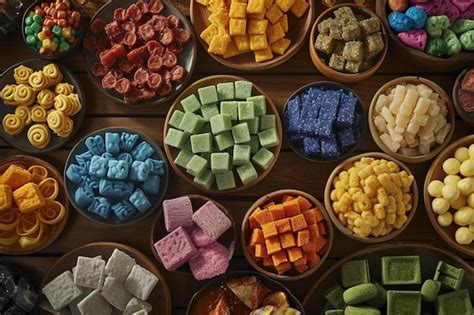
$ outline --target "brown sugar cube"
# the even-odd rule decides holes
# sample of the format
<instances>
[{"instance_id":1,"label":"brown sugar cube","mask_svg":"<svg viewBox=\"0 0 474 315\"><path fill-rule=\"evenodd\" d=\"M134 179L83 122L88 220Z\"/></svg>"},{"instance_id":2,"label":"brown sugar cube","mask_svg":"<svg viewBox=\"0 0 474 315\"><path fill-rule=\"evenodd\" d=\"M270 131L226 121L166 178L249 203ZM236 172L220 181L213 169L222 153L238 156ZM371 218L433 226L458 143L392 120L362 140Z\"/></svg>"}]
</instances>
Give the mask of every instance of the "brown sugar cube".
<instances>
[{"instance_id":1,"label":"brown sugar cube","mask_svg":"<svg viewBox=\"0 0 474 315\"><path fill-rule=\"evenodd\" d=\"M300 214L298 215L290 218L290 220L293 232L296 232L307 228L307 224L302 214Z\"/></svg>"},{"instance_id":2,"label":"brown sugar cube","mask_svg":"<svg viewBox=\"0 0 474 315\"><path fill-rule=\"evenodd\" d=\"M276 253L271 256L273 261L274 266L277 267L281 264L289 261L288 260L286 253L282 250Z\"/></svg>"},{"instance_id":3,"label":"brown sugar cube","mask_svg":"<svg viewBox=\"0 0 474 315\"><path fill-rule=\"evenodd\" d=\"M292 230L290 220L289 218L286 218L282 219L275 221L276 229L277 227L277 232L280 234L293 231Z\"/></svg>"},{"instance_id":4,"label":"brown sugar cube","mask_svg":"<svg viewBox=\"0 0 474 315\"><path fill-rule=\"evenodd\" d=\"M384 49L384 42L383 40L380 32L379 32L368 35L365 40L365 44L367 51L367 57L370 58L374 57Z\"/></svg>"},{"instance_id":5,"label":"brown sugar cube","mask_svg":"<svg viewBox=\"0 0 474 315\"><path fill-rule=\"evenodd\" d=\"M368 19L366 19L359 22L359 24L363 34L366 35L374 33L379 31L380 29L380 23L378 18L374 17Z\"/></svg>"},{"instance_id":6,"label":"brown sugar cube","mask_svg":"<svg viewBox=\"0 0 474 315\"><path fill-rule=\"evenodd\" d=\"M0 184L0 212L5 211L11 208L12 206L12 190L10 186L4 184Z\"/></svg>"},{"instance_id":7,"label":"brown sugar cube","mask_svg":"<svg viewBox=\"0 0 474 315\"><path fill-rule=\"evenodd\" d=\"M46 204L45 200L40 191L38 186L33 183L28 183L13 191L13 197L14 201L20 212L27 213L33 211L42 207Z\"/></svg>"},{"instance_id":8,"label":"brown sugar cube","mask_svg":"<svg viewBox=\"0 0 474 315\"><path fill-rule=\"evenodd\" d=\"M361 30L358 24L359 23L354 22L342 27L342 36L345 41L348 41L360 39L361 35Z\"/></svg>"},{"instance_id":9,"label":"brown sugar cube","mask_svg":"<svg viewBox=\"0 0 474 315\"><path fill-rule=\"evenodd\" d=\"M335 53L331 55L329 62L329 64L328 64L330 68L340 71L343 71L345 66L346 60L343 56Z\"/></svg>"},{"instance_id":10,"label":"brown sugar cube","mask_svg":"<svg viewBox=\"0 0 474 315\"><path fill-rule=\"evenodd\" d=\"M346 60L351 61L362 61L364 56L364 50L363 43L360 41L349 41L351 42L346 42L343 52L343 56Z\"/></svg>"},{"instance_id":11,"label":"brown sugar cube","mask_svg":"<svg viewBox=\"0 0 474 315\"><path fill-rule=\"evenodd\" d=\"M291 234L291 232L282 234L279 235L282 248L284 249L296 246L296 242L292 232Z\"/></svg>"},{"instance_id":12,"label":"brown sugar cube","mask_svg":"<svg viewBox=\"0 0 474 315\"><path fill-rule=\"evenodd\" d=\"M0 184L5 184L11 187L12 190L14 190L32 181L32 177L30 173L31 172L29 172L23 168L14 164L11 164L6 170L3 174L0 179Z\"/></svg>"},{"instance_id":13,"label":"brown sugar cube","mask_svg":"<svg viewBox=\"0 0 474 315\"><path fill-rule=\"evenodd\" d=\"M297 247L294 247L287 249L287 252L289 261L293 263L294 262L302 258L303 257L301 249Z\"/></svg>"},{"instance_id":14,"label":"brown sugar cube","mask_svg":"<svg viewBox=\"0 0 474 315\"><path fill-rule=\"evenodd\" d=\"M272 221L268 223L262 225L262 231L265 239L279 235L278 234L277 229L275 224L276 223Z\"/></svg>"},{"instance_id":15,"label":"brown sugar cube","mask_svg":"<svg viewBox=\"0 0 474 315\"><path fill-rule=\"evenodd\" d=\"M317 50L322 52L326 54L331 54L333 50L334 46L334 39L329 36L321 34L318 34L317 39L316 37L315 47Z\"/></svg>"}]
</instances>

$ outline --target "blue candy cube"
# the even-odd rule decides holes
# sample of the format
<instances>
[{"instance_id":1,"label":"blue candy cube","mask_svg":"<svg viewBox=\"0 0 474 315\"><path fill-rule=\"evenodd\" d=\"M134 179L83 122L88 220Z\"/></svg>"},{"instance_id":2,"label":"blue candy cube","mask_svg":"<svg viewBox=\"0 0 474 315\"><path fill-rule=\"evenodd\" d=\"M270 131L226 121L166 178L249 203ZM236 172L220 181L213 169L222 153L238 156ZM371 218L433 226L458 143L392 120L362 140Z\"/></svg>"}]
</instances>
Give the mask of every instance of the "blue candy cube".
<instances>
[{"instance_id":1,"label":"blue candy cube","mask_svg":"<svg viewBox=\"0 0 474 315\"><path fill-rule=\"evenodd\" d=\"M74 164L70 164L67 169L66 172L66 177L71 181L75 183L78 183L82 181L83 174L81 174L81 167L78 165Z\"/></svg>"},{"instance_id":2,"label":"blue candy cube","mask_svg":"<svg viewBox=\"0 0 474 315\"><path fill-rule=\"evenodd\" d=\"M297 132L299 127L300 109L300 97L296 96L288 102L284 115L285 115L286 128L287 132L292 133Z\"/></svg>"},{"instance_id":3,"label":"blue candy cube","mask_svg":"<svg viewBox=\"0 0 474 315\"><path fill-rule=\"evenodd\" d=\"M154 150L151 145L147 142L143 141L135 147L132 151L131 153L135 160L141 161L145 161L146 159L150 157L154 154Z\"/></svg>"},{"instance_id":4,"label":"blue candy cube","mask_svg":"<svg viewBox=\"0 0 474 315\"><path fill-rule=\"evenodd\" d=\"M322 120L321 118L316 120L316 123L314 135L321 137L329 137L332 133L333 135L333 126L334 122L333 120L323 119Z\"/></svg>"},{"instance_id":5,"label":"blue candy cube","mask_svg":"<svg viewBox=\"0 0 474 315\"><path fill-rule=\"evenodd\" d=\"M132 134L124 132L123 132L120 137L120 141L119 144L121 151L130 152L135 146L139 138L140 137L136 134Z\"/></svg>"},{"instance_id":6,"label":"blue candy cube","mask_svg":"<svg viewBox=\"0 0 474 315\"><path fill-rule=\"evenodd\" d=\"M148 158L144 162L150 166L150 174L161 175L159 176L164 175L164 161L155 159Z\"/></svg>"},{"instance_id":7,"label":"blue candy cube","mask_svg":"<svg viewBox=\"0 0 474 315\"><path fill-rule=\"evenodd\" d=\"M324 92L324 96L323 96L321 105L319 118L324 119L331 120L335 120L337 115L338 108L341 95L341 91L331 90L329 90Z\"/></svg>"},{"instance_id":8,"label":"blue candy cube","mask_svg":"<svg viewBox=\"0 0 474 315\"><path fill-rule=\"evenodd\" d=\"M108 168L107 177L111 179L115 179L122 180L127 178L128 176L129 171L129 167L126 161L118 160L109 160L108 164Z\"/></svg>"},{"instance_id":9,"label":"blue candy cube","mask_svg":"<svg viewBox=\"0 0 474 315\"><path fill-rule=\"evenodd\" d=\"M143 182L146 181L149 175L151 170L149 164L146 163L141 161L135 161L131 164L133 165L130 167L130 179L134 181L139 181Z\"/></svg>"},{"instance_id":10,"label":"blue candy cube","mask_svg":"<svg viewBox=\"0 0 474 315\"><path fill-rule=\"evenodd\" d=\"M109 218L110 210L110 204L106 198L102 197L95 197L92 202L89 206L87 210L90 212L98 215L105 219Z\"/></svg>"},{"instance_id":11,"label":"blue candy cube","mask_svg":"<svg viewBox=\"0 0 474 315\"><path fill-rule=\"evenodd\" d=\"M129 202L126 200L124 200L120 202L113 205L111 206L112 210L119 219L119 220L124 221L128 219L134 215L136 211L136 208Z\"/></svg>"},{"instance_id":12,"label":"blue candy cube","mask_svg":"<svg viewBox=\"0 0 474 315\"><path fill-rule=\"evenodd\" d=\"M309 137L305 137L303 140L303 152L305 155L313 157L317 157L321 155L321 151L320 140L316 138Z\"/></svg>"},{"instance_id":13,"label":"blue candy cube","mask_svg":"<svg viewBox=\"0 0 474 315\"><path fill-rule=\"evenodd\" d=\"M320 101L323 91L317 89L312 89L306 102L302 104L302 107L299 122L298 133L306 135L310 135L314 134L314 131L316 127L316 121L318 117L319 110L320 104L319 99Z\"/></svg>"},{"instance_id":14,"label":"blue candy cube","mask_svg":"<svg viewBox=\"0 0 474 315\"><path fill-rule=\"evenodd\" d=\"M100 155L105 152L105 145L102 136L98 135L90 137L88 137L85 142L85 145L88 149L93 155Z\"/></svg>"},{"instance_id":15,"label":"blue candy cube","mask_svg":"<svg viewBox=\"0 0 474 315\"><path fill-rule=\"evenodd\" d=\"M129 200L139 211L143 213L151 207L151 203L150 202L143 191L141 189L137 188L129 198Z\"/></svg>"},{"instance_id":16,"label":"blue candy cube","mask_svg":"<svg viewBox=\"0 0 474 315\"><path fill-rule=\"evenodd\" d=\"M344 151L346 151L350 149L357 144L357 139L353 129L349 128L347 128L337 132L337 137L341 146Z\"/></svg>"},{"instance_id":17,"label":"blue candy cube","mask_svg":"<svg viewBox=\"0 0 474 315\"><path fill-rule=\"evenodd\" d=\"M321 156L324 158L336 158L340 156L340 154L338 144L336 139L334 135L328 138L323 138L319 141L321 141Z\"/></svg>"},{"instance_id":18,"label":"blue candy cube","mask_svg":"<svg viewBox=\"0 0 474 315\"><path fill-rule=\"evenodd\" d=\"M109 180L105 179L101 179L99 182L99 192L102 196L116 198L122 198L130 195L133 191L134 185L130 182Z\"/></svg>"},{"instance_id":19,"label":"blue candy cube","mask_svg":"<svg viewBox=\"0 0 474 315\"><path fill-rule=\"evenodd\" d=\"M159 175L150 175L145 182L144 182L142 187L145 192L147 193L154 194L158 194L160 189L160 183L161 179Z\"/></svg>"},{"instance_id":20,"label":"blue candy cube","mask_svg":"<svg viewBox=\"0 0 474 315\"><path fill-rule=\"evenodd\" d=\"M125 152L118 155L117 160L124 161L126 162L129 167L131 166L133 162L133 158L131 154Z\"/></svg>"},{"instance_id":21,"label":"blue candy cube","mask_svg":"<svg viewBox=\"0 0 474 315\"><path fill-rule=\"evenodd\" d=\"M83 186L80 186L76 189L75 194L75 200L77 204L81 207L88 207L93 201L95 197L95 196L91 188L87 186L81 187Z\"/></svg>"},{"instance_id":22,"label":"blue candy cube","mask_svg":"<svg viewBox=\"0 0 474 315\"><path fill-rule=\"evenodd\" d=\"M82 153L75 156L76 161L80 164L80 165L90 161L92 159L93 155L90 151L86 151Z\"/></svg>"},{"instance_id":23,"label":"blue candy cube","mask_svg":"<svg viewBox=\"0 0 474 315\"><path fill-rule=\"evenodd\" d=\"M339 110L337 114L336 126L340 128L343 127L348 127L353 126L354 122L357 99L352 93L343 93L341 97L340 105L339 106Z\"/></svg>"},{"instance_id":24,"label":"blue candy cube","mask_svg":"<svg viewBox=\"0 0 474 315\"><path fill-rule=\"evenodd\" d=\"M84 187L88 187L94 191L98 190L99 186L99 181L101 180L97 177L88 175L90 176L84 176L82 181L81 184Z\"/></svg>"},{"instance_id":25,"label":"blue candy cube","mask_svg":"<svg viewBox=\"0 0 474 315\"><path fill-rule=\"evenodd\" d=\"M113 133L107 132L105 135L105 146L106 152L107 152L113 155L120 153L120 135L117 133Z\"/></svg>"},{"instance_id":26,"label":"blue candy cube","mask_svg":"<svg viewBox=\"0 0 474 315\"><path fill-rule=\"evenodd\" d=\"M111 153L107 152L105 152L100 156L102 157L106 159L107 159L107 161L114 159L114 157Z\"/></svg>"},{"instance_id":27,"label":"blue candy cube","mask_svg":"<svg viewBox=\"0 0 474 315\"><path fill-rule=\"evenodd\" d=\"M107 167L108 161L107 159L100 156L93 156L89 168L89 175L96 176L100 178L106 177L107 173Z\"/></svg>"}]
</instances>

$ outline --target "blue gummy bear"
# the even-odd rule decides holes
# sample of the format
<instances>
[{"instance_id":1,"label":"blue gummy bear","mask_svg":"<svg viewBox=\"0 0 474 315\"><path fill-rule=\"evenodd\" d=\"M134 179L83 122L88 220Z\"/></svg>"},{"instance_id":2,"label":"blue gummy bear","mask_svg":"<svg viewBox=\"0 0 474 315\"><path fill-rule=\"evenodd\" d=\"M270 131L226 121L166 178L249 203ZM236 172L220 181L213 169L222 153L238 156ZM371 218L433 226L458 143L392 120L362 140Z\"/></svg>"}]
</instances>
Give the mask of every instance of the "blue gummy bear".
<instances>
[{"instance_id":1,"label":"blue gummy bear","mask_svg":"<svg viewBox=\"0 0 474 315\"><path fill-rule=\"evenodd\" d=\"M127 178L128 176L129 171L129 167L126 161L113 160L109 160L108 163L108 168L107 177L111 179L115 179L122 180Z\"/></svg>"},{"instance_id":2,"label":"blue gummy bear","mask_svg":"<svg viewBox=\"0 0 474 315\"><path fill-rule=\"evenodd\" d=\"M111 207L116 216L122 221L126 220L133 216L133 215L136 211L136 209L129 201L125 200L115 204Z\"/></svg>"},{"instance_id":3,"label":"blue gummy bear","mask_svg":"<svg viewBox=\"0 0 474 315\"><path fill-rule=\"evenodd\" d=\"M163 160L159 160L149 158L145 160L145 163L150 166L150 174L161 175L159 176L164 175L164 162Z\"/></svg>"},{"instance_id":4,"label":"blue gummy bear","mask_svg":"<svg viewBox=\"0 0 474 315\"><path fill-rule=\"evenodd\" d=\"M88 162L92 159L93 155L90 151L86 151L82 153L75 156L76 161L81 165L82 164L86 164L84 163Z\"/></svg>"},{"instance_id":5,"label":"blue gummy bear","mask_svg":"<svg viewBox=\"0 0 474 315\"><path fill-rule=\"evenodd\" d=\"M131 153L135 160L141 161L145 161L145 160L153 155L155 151L149 143L145 141L143 141L137 145L132 151Z\"/></svg>"},{"instance_id":6,"label":"blue gummy bear","mask_svg":"<svg viewBox=\"0 0 474 315\"><path fill-rule=\"evenodd\" d=\"M75 183L78 183L82 181L82 178L83 174L81 174L81 168L79 165L75 164L70 164L67 169L66 172L66 177L71 181Z\"/></svg>"},{"instance_id":7,"label":"blue gummy bear","mask_svg":"<svg viewBox=\"0 0 474 315\"><path fill-rule=\"evenodd\" d=\"M100 156L94 156L91 161L89 168L89 175L96 176L100 178L106 177L107 173L107 167L108 161L107 159Z\"/></svg>"},{"instance_id":8,"label":"blue gummy bear","mask_svg":"<svg viewBox=\"0 0 474 315\"><path fill-rule=\"evenodd\" d=\"M102 197L95 197L92 202L89 206L87 210L92 213L96 214L106 219L109 217L110 211L110 206L111 206L109 202L106 198Z\"/></svg>"},{"instance_id":9,"label":"blue gummy bear","mask_svg":"<svg viewBox=\"0 0 474 315\"><path fill-rule=\"evenodd\" d=\"M81 207L88 207L92 202L95 197L95 196L92 190L89 186L83 186L85 187L79 186L75 192L75 200L77 204Z\"/></svg>"},{"instance_id":10,"label":"blue gummy bear","mask_svg":"<svg viewBox=\"0 0 474 315\"><path fill-rule=\"evenodd\" d=\"M81 183L82 186L86 187L86 186L93 190L93 191L98 190L99 186L99 181L101 180L97 177L88 175L90 176L83 176L83 180Z\"/></svg>"},{"instance_id":11,"label":"blue gummy bear","mask_svg":"<svg viewBox=\"0 0 474 315\"><path fill-rule=\"evenodd\" d=\"M133 191L134 185L130 182L109 180L107 179L101 179L99 182L99 193L103 196L115 198L122 198L130 196Z\"/></svg>"},{"instance_id":12,"label":"blue gummy bear","mask_svg":"<svg viewBox=\"0 0 474 315\"><path fill-rule=\"evenodd\" d=\"M388 19L389 24L393 30L394 29L397 32L404 32L409 30L413 28L414 24L414 21L404 13L394 11L389 14Z\"/></svg>"},{"instance_id":13,"label":"blue gummy bear","mask_svg":"<svg viewBox=\"0 0 474 315\"><path fill-rule=\"evenodd\" d=\"M142 187L145 192L147 193L154 194L158 194L160 189L160 183L161 179L159 175L150 175L145 182L144 182Z\"/></svg>"},{"instance_id":14,"label":"blue gummy bear","mask_svg":"<svg viewBox=\"0 0 474 315\"><path fill-rule=\"evenodd\" d=\"M124 132L123 132L120 137L119 145L121 150L121 151L130 152L135 146L139 138L140 137L136 134L132 134Z\"/></svg>"},{"instance_id":15,"label":"blue gummy bear","mask_svg":"<svg viewBox=\"0 0 474 315\"><path fill-rule=\"evenodd\" d=\"M130 153L127 153L125 152L118 155L117 160L126 161L129 167L131 166L133 162L133 158Z\"/></svg>"},{"instance_id":16,"label":"blue gummy bear","mask_svg":"<svg viewBox=\"0 0 474 315\"><path fill-rule=\"evenodd\" d=\"M85 144L89 151L94 155L100 155L105 152L105 147L103 138L99 135L97 135L92 137L88 137L85 142Z\"/></svg>"},{"instance_id":17,"label":"blue gummy bear","mask_svg":"<svg viewBox=\"0 0 474 315\"><path fill-rule=\"evenodd\" d=\"M421 29L425 26L427 19L427 15L425 11L421 8L420 7L412 6L405 13L407 16L413 20L414 28L417 29Z\"/></svg>"},{"instance_id":18,"label":"blue gummy bear","mask_svg":"<svg viewBox=\"0 0 474 315\"><path fill-rule=\"evenodd\" d=\"M120 153L120 135L117 133L113 133L107 132L105 135L105 146L106 152L110 153L111 154L116 155Z\"/></svg>"},{"instance_id":19,"label":"blue gummy bear","mask_svg":"<svg viewBox=\"0 0 474 315\"><path fill-rule=\"evenodd\" d=\"M130 173L130 179L134 181L142 181L140 182L146 181L150 173L151 169L149 165L144 162L140 161L133 161L132 166L131 165L129 175Z\"/></svg>"},{"instance_id":20,"label":"blue gummy bear","mask_svg":"<svg viewBox=\"0 0 474 315\"><path fill-rule=\"evenodd\" d=\"M143 191L141 189L137 188L129 198L129 200L139 211L143 213L144 212L151 207L151 203L150 202Z\"/></svg>"}]
</instances>

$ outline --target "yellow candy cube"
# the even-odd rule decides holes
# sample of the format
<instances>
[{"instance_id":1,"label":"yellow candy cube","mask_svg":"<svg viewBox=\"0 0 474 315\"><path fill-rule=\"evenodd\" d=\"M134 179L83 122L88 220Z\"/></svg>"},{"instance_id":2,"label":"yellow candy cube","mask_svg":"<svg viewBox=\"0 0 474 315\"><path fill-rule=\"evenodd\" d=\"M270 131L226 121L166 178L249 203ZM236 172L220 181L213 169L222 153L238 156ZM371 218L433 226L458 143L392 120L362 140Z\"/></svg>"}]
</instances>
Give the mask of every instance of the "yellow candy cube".
<instances>
[{"instance_id":1,"label":"yellow candy cube","mask_svg":"<svg viewBox=\"0 0 474 315\"><path fill-rule=\"evenodd\" d=\"M233 39L235 43L236 48L241 52L246 52L250 50L250 42L248 34L243 36L234 36Z\"/></svg>"},{"instance_id":2,"label":"yellow candy cube","mask_svg":"<svg viewBox=\"0 0 474 315\"><path fill-rule=\"evenodd\" d=\"M283 15L283 13L280 9L276 4L274 4L270 6L270 7L267 11L265 17L269 20L271 24L276 24Z\"/></svg>"},{"instance_id":3,"label":"yellow candy cube","mask_svg":"<svg viewBox=\"0 0 474 315\"><path fill-rule=\"evenodd\" d=\"M295 16L299 18L303 16L304 12L305 13L309 6L309 3L304 0L295 0L293 4L290 9L290 10Z\"/></svg>"},{"instance_id":4,"label":"yellow candy cube","mask_svg":"<svg viewBox=\"0 0 474 315\"><path fill-rule=\"evenodd\" d=\"M247 18L250 19L259 20L263 20L265 17L266 10L264 10L264 12L256 14L247 14Z\"/></svg>"},{"instance_id":5,"label":"yellow candy cube","mask_svg":"<svg viewBox=\"0 0 474 315\"><path fill-rule=\"evenodd\" d=\"M200 34L200 38L204 40L207 44L208 45L210 45L212 38L218 34L218 27L215 25L211 24Z\"/></svg>"},{"instance_id":6,"label":"yellow candy cube","mask_svg":"<svg viewBox=\"0 0 474 315\"><path fill-rule=\"evenodd\" d=\"M273 57L272 51L270 47L267 47L267 48L259 50L254 51L254 54L256 62L262 62L267 61L272 59Z\"/></svg>"},{"instance_id":7,"label":"yellow candy cube","mask_svg":"<svg viewBox=\"0 0 474 315\"><path fill-rule=\"evenodd\" d=\"M265 0L265 8L267 9L273 4L273 0Z\"/></svg>"},{"instance_id":8,"label":"yellow candy cube","mask_svg":"<svg viewBox=\"0 0 474 315\"><path fill-rule=\"evenodd\" d=\"M48 38L42 41L42 48L44 48L46 50L51 50L54 42L52 41Z\"/></svg>"},{"instance_id":9,"label":"yellow candy cube","mask_svg":"<svg viewBox=\"0 0 474 315\"><path fill-rule=\"evenodd\" d=\"M209 46L208 51L215 54L222 55L224 54L230 41L231 41L231 37L228 35L217 35L212 38L212 39Z\"/></svg>"},{"instance_id":10,"label":"yellow candy cube","mask_svg":"<svg viewBox=\"0 0 474 315\"><path fill-rule=\"evenodd\" d=\"M0 178L0 183L10 186L12 190L14 190L22 186L27 183L32 181L32 177L30 172L12 163L6 170Z\"/></svg>"},{"instance_id":11,"label":"yellow candy cube","mask_svg":"<svg viewBox=\"0 0 474 315\"><path fill-rule=\"evenodd\" d=\"M225 52L224 51L223 57L226 59L239 55L245 53L244 51L240 51L238 50L234 41L230 41Z\"/></svg>"},{"instance_id":12,"label":"yellow candy cube","mask_svg":"<svg viewBox=\"0 0 474 315\"><path fill-rule=\"evenodd\" d=\"M248 23L248 34L253 35L266 34L267 29L268 25L268 20L258 20L250 19Z\"/></svg>"},{"instance_id":13,"label":"yellow candy cube","mask_svg":"<svg viewBox=\"0 0 474 315\"><path fill-rule=\"evenodd\" d=\"M248 0L247 8L246 9L247 13L254 14L263 13L265 9L265 0Z\"/></svg>"},{"instance_id":14,"label":"yellow candy cube","mask_svg":"<svg viewBox=\"0 0 474 315\"><path fill-rule=\"evenodd\" d=\"M268 47L268 44L266 35L250 35L250 49L253 51L260 50L264 49Z\"/></svg>"},{"instance_id":15,"label":"yellow candy cube","mask_svg":"<svg viewBox=\"0 0 474 315\"><path fill-rule=\"evenodd\" d=\"M224 0L209 0L209 4L208 6L211 12L216 12L221 8L225 8L225 4Z\"/></svg>"},{"instance_id":16,"label":"yellow candy cube","mask_svg":"<svg viewBox=\"0 0 474 315\"><path fill-rule=\"evenodd\" d=\"M63 28L62 32L62 36L67 39L72 37L72 31L71 27L66 27L64 28Z\"/></svg>"},{"instance_id":17,"label":"yellow candy cube","mask_svg":"<svg viewBox=\"0 0 474 315\"><path fill-rule=\"evenodd\" d=\"M196 2L205 6L208 6L209 4L209 0L196 0Z\"/></svg>"},{"instance_id":18,"label":"yellow candy cube","mask_svg":"<svg viewBox=\"0 0 474 315\"><path fill-rule=\"evenodd\" d=\"M246 7L247 7L246 3L244 3L233 1L230 6L229 17L232 18L245 18L246 16Z\"/></svg>"},{"instance_id":19,"label":"yellow candy cube","mask_svg":"<svg viewBox=\"0 0 474 315\"><path fill-rule=\"evenodd\" d=\"M27 213L33 211L44 206L45 206L45 200L40 191L38 186L33 183L27 183L13 192L13 198L20 212Z\"/></svg>"},{"instance_id":20,"label":"yellow candy cube","mask_svg":"<svg viewBox=\"0 0 474 315\"><path fill-rule=\"evenodd\" d=\"M245 35L246 33L246 28L247 20L245 19L238 19L232 18L230 19L229 28L229 32L231 36L240 35Z\"/></svg>"},{"instance_id":21,"label":"yellow candy cube","mask_svg":"<svg viewBox=\"0 0 474 315\"><path fill-rule=\"evenodd\" d=\"M12 207L12 190L10 186L4 184L0 184L0 212L8 210Z\"/></svg>"},{"instance_id":22,"label":"yellow candy cube","mask_svg":"<svg viewBox=\"0 0 474 315\"><path fill-rule=\"evenodd\" d=\"M295 0L275 0L275 4L284 12L286 13L291 7L294 4Z\"/></svg>"},{"instance_id":23,"label":"yellow candy cube","mask_svg":"<svg viewBox=\"0 0 474 315\"><path fill-rule=\"evenodd\" d=\"M43 41L44 40L48 38L44 32L39 32L37 36L39 40Z\"/></svg>"},{"instance_id":24,"label":"yellow candy cube","mask_svg":"<svg viewBox=\"0 0 474 315\"><path fill-rule=\"evenodd\" d=\"M281 55L285 53L286 49L287 50L291 43L291 40L284 38L282 38L274 42L270 45L272 52L276 53Z\"/></svg>"},{"instance_id":25,"label":"yellow candy cube","mask_svg":"<svg viewBox=\"0 0 474 315\"><path fill-rule=\"evenodd\" d=\"M288 18L287 14L285 14L280 18L281 19L277 22L281 24L283 29L285 33L288 32L289 28Z\"/></svg>"},{"instance_id":26,"label":"yellow candy cube","mask_svg":"<svg viewBox=\"0 0 474 315\"><path fill-rule=\"evenodd\" d=\"M285 37L285 33L280 23L278 23L268 26L266 34L267 34L267 38L269 43L273 43L282 38Z\"/></svg>"},{"instance_id":27,"label":"yellow candy cube","mask_svg":"<svg viewBox=\"0 0 474 315\"><path fill-rule=\"evenodd\" d=\"M220 8L209 16L208 20L213 24L214 24L219 27L224 27L224 28L228 25L229 21L228 9L222 7Z\"/></svg>"}]
</instances>

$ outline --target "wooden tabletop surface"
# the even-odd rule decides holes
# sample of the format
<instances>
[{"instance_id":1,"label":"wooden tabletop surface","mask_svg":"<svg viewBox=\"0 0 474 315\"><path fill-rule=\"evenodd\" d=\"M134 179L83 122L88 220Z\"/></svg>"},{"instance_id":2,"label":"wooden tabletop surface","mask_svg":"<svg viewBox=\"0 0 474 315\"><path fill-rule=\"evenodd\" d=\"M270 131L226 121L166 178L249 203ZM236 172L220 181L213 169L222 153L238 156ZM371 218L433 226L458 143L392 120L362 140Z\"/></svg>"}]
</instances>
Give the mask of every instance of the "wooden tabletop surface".
<instances>
[{"instance_id":1,"label":"wooden tabletop surface","mask_svg":"<svg viewBox=\"0 0 474 315\"><path fill-rule=\"evenodd\" d=\"M96 88L87 75L81 51L61 61L78 76L86 94L86 117L78 135L64 148L59 151L39 156L53 164L62 172L69 151L78 139L97 129L115 126L131 127L146 133L161 146L163 145L162 129L165 117L171 103L155 106L127 106L115 103ZM38 285L48 270L59 257L77 247L96 241L113 241L123 243L137 248L157 262L153 257L150 246L150 230L153 219L145 220L130 226L116 228L103 226L90 221L71 208L71 213L64 232L51 246L38 253L24 257L0 256L0 262L7 262L15 264L26 271ZM234 215L239 225L250 204L262 195L279 189L290 188L306 191L323 201L324 184L337 163L324 164L312 163L297 156L285 142L279 158L273 170L262 182L248 190L233 195L210 196L225 205ZM215 74L237 74L255 82L268 93L281 112L286 100L296 89L305 84L326 79L312 66L307 42L296 55L284 64L267 71L255 73L246 73L223 67L215 61L199 46L198 59L192 82L202 77ZM426 64L409 58L407 54L391 45L386 59L377 74L362 82L349 85L359 94L367 108L376 90L386 82L400 76L413 75L425 77L438 83L450 95L456 78L461 70L457 69L442 72L433 64ZM306 279L286 284L298 298L303 299L305 294L329 266L342 257L368 245L349 239L336 230L334 244L327 260L319 271ZM422 197L414 219L404 232L393 241L414 241L428 243L450 250L436 233L427 216ZM192 276L164 271L160 266L170 288L173 305L173 314L184 314L190 297L206 282L195 281ZM20 34L11 34L6 38L0 40L0 72L13 64L34 57L33 53L25 45ZM182 180L171 170L170 182L166 197L171 198L200 191ZM415 175L421 195L423 189L424 177L432 161L408 165ZM239 243L236 252L230 263L230 270L250 270ZM354 154L380 150L373 141L367 128L362 143ZM472 132L472 128L457 117L453 141ZM0 158L20 153L0 140ZM317 16L323 8L317 0ZM474 259L465 258L474 268Z\"/></svg>"}]
</instances>

